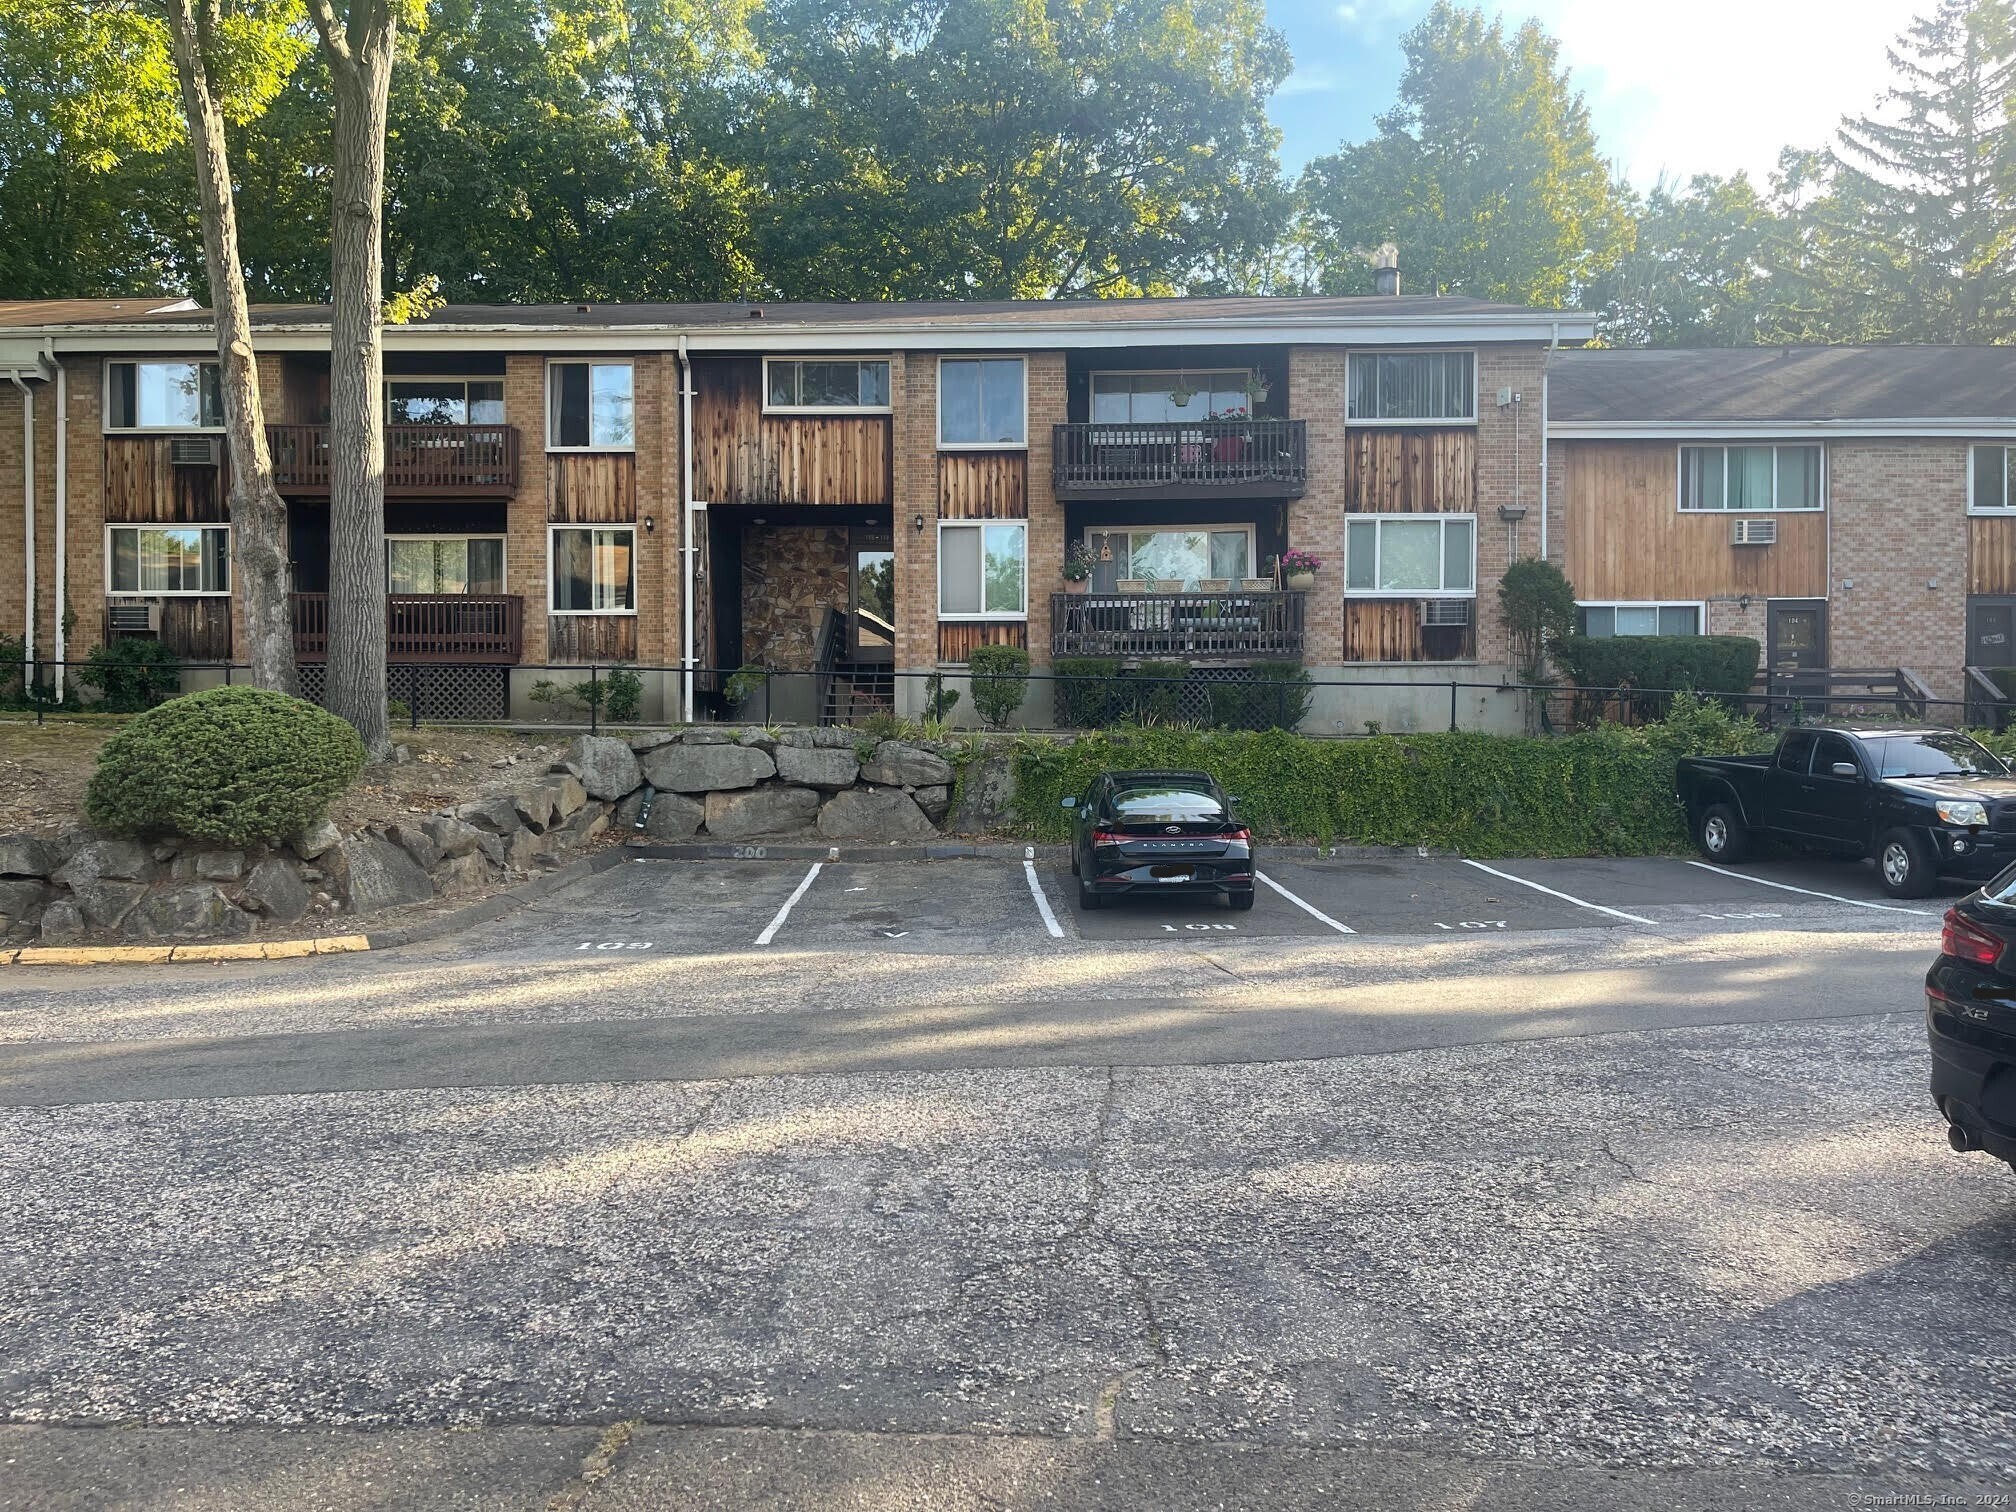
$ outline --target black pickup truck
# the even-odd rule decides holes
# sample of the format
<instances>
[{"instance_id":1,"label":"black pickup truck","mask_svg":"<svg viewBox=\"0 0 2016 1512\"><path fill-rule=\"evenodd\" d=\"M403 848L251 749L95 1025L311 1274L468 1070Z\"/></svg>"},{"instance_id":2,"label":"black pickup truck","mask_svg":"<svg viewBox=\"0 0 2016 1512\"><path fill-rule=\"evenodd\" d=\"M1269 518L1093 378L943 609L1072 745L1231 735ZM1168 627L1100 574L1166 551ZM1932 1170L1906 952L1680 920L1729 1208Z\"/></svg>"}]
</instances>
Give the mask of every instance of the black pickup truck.
<instances>
[{"instance_id":1,"label":"black pickup truck","mask_svg":"<svg viewBox=\"0 0 2016 1512\"><path fill-rule=\"evenodd\" d=\"M2001 760L1967 736L1947 729L1798 727L1784 732L1773 754L1751 756L1681 758L1675 780L1698 848L1711 862L1742 861L1755 838L1768 838L1849 858L1874 858L1882 888L1895 897L1923 897L1941 875L1980 881L2016 861L2016 779Z\"/></svg>"}]
</instances>

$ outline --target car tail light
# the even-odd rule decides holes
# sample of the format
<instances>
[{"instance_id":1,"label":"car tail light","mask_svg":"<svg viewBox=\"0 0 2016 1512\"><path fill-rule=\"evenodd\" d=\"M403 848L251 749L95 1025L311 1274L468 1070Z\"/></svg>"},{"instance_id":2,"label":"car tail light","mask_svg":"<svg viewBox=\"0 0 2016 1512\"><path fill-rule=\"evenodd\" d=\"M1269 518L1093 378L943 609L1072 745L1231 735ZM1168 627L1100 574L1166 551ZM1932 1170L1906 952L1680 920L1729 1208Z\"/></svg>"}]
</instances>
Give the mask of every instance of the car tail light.
<instances>
[{"instance_id":1,"label":"car tail light","mask_svg":"<svg viewBox=\"0 0 2016 1512\"><path fill-rule=\"evenodd\" d=\"M1250 828L1240 827L1226 830L1219 838L1229 843L1250 843L1251 837Z\"/></svg>"},{"instance_id":2,"label":"car tail light","mask_svg":"<svg viewBox=\"0 0 2016 1512\"><path fill-rule=\"evenodd\" d=\"M1954 909L1950 908L1944 913L1941 946L1942 953L1964 961L1986 966L1995 966L2004 950L2004 941L1973 924Z\"/></svg>"},{"instance_id":3,"label":"car tail light","mask_svg":"<svg viewBox=\"0 0 2016 1512\"><path fill-rule=\"evenodd\" d=\"M1124 842L1125 837L1119 833L1095 830L1091 838L1093 846L1117 846Z\"/></svg>"}]
</instances>

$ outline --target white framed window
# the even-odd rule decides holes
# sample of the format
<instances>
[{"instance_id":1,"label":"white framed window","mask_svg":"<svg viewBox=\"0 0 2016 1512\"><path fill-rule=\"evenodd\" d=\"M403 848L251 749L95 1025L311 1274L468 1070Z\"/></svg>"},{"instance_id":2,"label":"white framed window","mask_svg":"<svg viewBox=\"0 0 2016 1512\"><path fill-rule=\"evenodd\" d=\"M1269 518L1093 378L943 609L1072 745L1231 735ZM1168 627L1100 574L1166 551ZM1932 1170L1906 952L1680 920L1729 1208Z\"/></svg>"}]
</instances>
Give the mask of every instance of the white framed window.
<instances>
[{"instance_id":1,"label":"white framed window","mask_svg":"<svg viewBox=\"0 0 2016 1512\"><path fill-rule=\"evenodd\" d=\"M1026 445L1027 364L1022 357L944 358L938 361L938 432L940 449L1020 448Z\"/></svg>"},{"instance_id":2,"label":"white framed window","mask_svg":"<svg viewBox=\"0 0 2016 1512\"><path fill-rule=\"evenodd\" d=\"M494 595L504 593L505 559L504 536L400 536L387 536L387 592L394 595Z\"/></svg>"},{"instance_id":3,"label":"white framed window","mask_svg":"<svg viewBox=\"0 0 2016 1512\"><path fill-rule=\"evenodd\" d=\"M396 377L386 380L386 424L391 425L417 425L491 426L504 424L504 384L502 378L470 379L447 377Z\"/></svg>"},{"instance_id":4,"label":"white framed window","mask_svg":"<svg viewBox=\"0 0 2016 1512\"><path fill-rule=\"evenodd\" d=\"M221 430L224 426L218 362L210 361L170 360L121 360L106 363L105 430Z\"/></svg>"},{"instance_id":5,"label":"white framed window","mask_svg":"<svg viewBox=\"0 0 2016 1512\"><path fill-rule=\"evenodd\" d=\"M2012 457L2016 449L1999 444L1985 444L1972 446L1969 453L1969 513L1995 513L2016 511L2016 499L2012 499L2010 481Z\"/></svg>"},{"instance_id":6,"label":"white framed window","mask_svg":"<svg viewBox=\"0 0 2016 1512\"><path fill-rule=\"evenodd\" d=\"M1256 384L1252 369L1215 370L1097 371L1090 376L1090 411L1092 423L1113 425L1175 423L1219 418L1242 418L1250 416Z\"/></svg>"},{"instance_id":7,"label":"white framed window","mask_svg":"<svg viewBox=\"0 0 2016 1512\"><path fill-rule=\"evenodd\" d=\"M1027 617L1026 521L990 522L940 522L938 533L939 618L949 620L1018 620Z\"/></svg>"},{"instance_id":8,"label":"white framed window","mask_svg":"<svg viewBox=\"0 0 2016 1512\"><path fill-rule=\"evenodd\" d=\"M1577 633L1596 638L1627 636L1691 636L1705 633L1705 605L1699 601L1577 603Z\"/></svg>"},{"instance_id":9,"label":"white framed window","mask_svg":"<svg viewBox=\"0 0 2016 1512\"><path fill-rule=\"evenodd\" d=\"M549 611L554 614L632 614L636 613L634 526L581 526L555 525L549 527Z\"/></svg>"},{"instance_id":10,"label":"white framed window","mask_svg":"<svg viewBox=\"0 0 2016 1512\"><path fill-rule=\"evenodd\" d=\"M634 370L629 361L551 360L547 366L548 408L547 450L552 451L629 450L635 449Z\"/></svg>"},{"instance_id":11,"label":"white framed window","mask_svg":"<svg viewBox=\"0 0 2016 1512\"><path fill-rule=\"evenodd\" d=\"M1475 597L1476 520L1472 515L1359 515L1346 518L1346 591L1359 597Z\"/></svg>"},{"instance_id":12,"label":"white framed window","mask_svg":"<svg viewBox=\"0 0 2016 1512\"><path fill-rule=\"evenodd\" d=\"M763 410L773 413L816 412L884 413L890 411L890 361L886 358L765 357L763 364L764 392Z\"/></svg>"},{"instance_id":13,"label":"white framed window","mask_svg":"<svg viewBox=\"0 0 2016 1512\"><path fill-rule=\"evenodd\" d=\"M106 530L106 590L111 595L183 596L228 596L230 589L230 526L219 524L179 526L153 525L107 525Z\"/></svg>"},{"instance_id":14,"label":"white framed window","mask_svg":"<svg viewBox=\"0 0 2016 1512\"><path fill-rule=\"evenodd\" d=\"M1682 445L1679 449L1679 507L1682 511L1791 512L1821 510L1824 502L1824 449L1819 445L1717 445Z\"/></svg>"},{"instance_id":15,"label":"white framed window","mask_svg":"<svg viewBox=\"0 0 2016 1512\"><path fill-rule=\"evenodd\" d=\"M1098 567L1111 563L1113 578L1181 581L1185 589L1194 590L1200 580L1221 579L1232 582L1255 576L1255 530L1250 524L1121 527L1087 530L1084 541Z\"/></svg>"},{"instance_id":16,"label":"white framed window","mask_svg":"<svg viewBox=\"0 0 2016 1512\"><path fill-rule=\"evenodd\" d=\"M1476 362L1472 351L1410 351L1402 352L1352 352L1347 355L1347 421L1354 423L1389 425L1474 423L1477 417Z\"/></svg>"}]
</instances>

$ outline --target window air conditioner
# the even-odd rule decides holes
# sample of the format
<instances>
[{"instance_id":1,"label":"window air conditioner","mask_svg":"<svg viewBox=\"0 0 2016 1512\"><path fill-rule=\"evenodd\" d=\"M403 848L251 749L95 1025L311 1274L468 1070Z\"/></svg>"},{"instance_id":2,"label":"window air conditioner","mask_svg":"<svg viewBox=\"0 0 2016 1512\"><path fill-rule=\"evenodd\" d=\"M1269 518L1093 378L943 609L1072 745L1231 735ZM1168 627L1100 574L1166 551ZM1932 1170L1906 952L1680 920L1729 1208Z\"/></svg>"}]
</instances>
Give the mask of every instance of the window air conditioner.
<instances>
[{"instance_id":1,"label":"window air conditioner","mask_svg":"<svg viewBox=\"0 0 2016 1512\"><path fill-rule=\"evenodd\" d=\"M172 439L170 447L170 465L181 467L202 466L214 466L218 464L220 452L218 437L179 437Z\"/></svg>"},{"instance_id":2,"label":"window air conditioner","mask_svg":"<svg viewBox=\"0 0 2016 1512\"><path fill-rule=\"evenodd\" d=\"M1420 622L1423 627L1460 627L1470 624L1470 601L1466 599L1429 599L1420 602Z\"/></svg>"},{"instance_id":3,"label":"window air conditioner","mask_svg":"<svg viewBox=\"0 0 2016 1512\"><path fill-rule=\"evenodd\" d=\"M160 634L162 605L157 601L128 601L111 601L107 608L109 629L115 635L129 635Z\"/></svg>"},{"instance_id":4,"label":"window air conditioner","mask_svg":"<svg viewBox=\"0 0 2016 1512\"><path fill-rule=\"evenodd\" d=\"M1732 544L1740 546L1758 546L1776 544L1778 522L1773 518L1739 518L1732 522Z\"/></svg>"}]
</instances>

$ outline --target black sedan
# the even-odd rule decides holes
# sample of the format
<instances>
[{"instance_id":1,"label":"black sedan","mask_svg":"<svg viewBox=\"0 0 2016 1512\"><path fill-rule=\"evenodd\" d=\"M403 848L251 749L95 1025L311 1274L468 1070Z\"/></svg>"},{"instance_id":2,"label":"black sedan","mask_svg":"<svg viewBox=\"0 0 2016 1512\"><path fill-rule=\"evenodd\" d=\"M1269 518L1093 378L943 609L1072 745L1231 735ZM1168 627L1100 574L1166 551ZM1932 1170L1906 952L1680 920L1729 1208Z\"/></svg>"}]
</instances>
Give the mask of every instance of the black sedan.
<instances>
[{"instance_id":1,"label":"black sedan","mask_svg":"<svg viewBox=\"0 0 2016 1512\"><path fill-rule=\"evenodd\" d=\"M1927 1021L1932 1057L1931 1095L1947 1122L1949 1140L1956 1152L1985 1151L2016 1166L2016 954L2016 867L2012 867L1946 911L1940 953L1926 977Z\"/></svg>"},{"instance_id":2,"label":"black sedan","mask_svg":"<svg viewBox=\"0 0 2016 1512\"><path fill-rule=\"evenodd\" d=\"M1078 905L1095 910L1112 898L1135 892L1224 894L1233 909L1250 909L1254 902L1254 858L1250 830L1235 818L1231 800L1211 775L1200 771L1107 771L1093 780L1083 798L1065 798L1062 805L1073 813L1072 870L1078 877Z\"/></svg>"}]
</instances>

